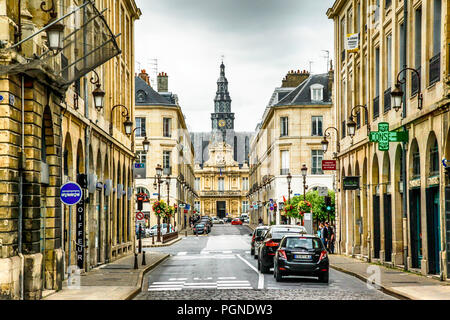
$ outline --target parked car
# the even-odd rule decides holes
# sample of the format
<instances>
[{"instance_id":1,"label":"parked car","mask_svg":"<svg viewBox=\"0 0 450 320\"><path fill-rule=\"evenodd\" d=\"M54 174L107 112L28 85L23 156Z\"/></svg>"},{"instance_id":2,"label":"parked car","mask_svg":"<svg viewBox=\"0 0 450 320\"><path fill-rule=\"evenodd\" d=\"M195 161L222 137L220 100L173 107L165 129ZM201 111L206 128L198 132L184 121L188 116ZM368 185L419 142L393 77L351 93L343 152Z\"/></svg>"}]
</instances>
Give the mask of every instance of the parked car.
<instances>
[{"instance_id":1,"label":"parked car","mask_svg":"<svg viewBox=\"0 0 450 320\"><path fill-rule=\"evenodd\" d=\"M151 228L147 228L145 233L146 235L146 236L150 237L153 235L157 236L157 226L159 225L155 225ZM163 235L167 233L167 223L162 223L161 226L161 235ZM174 232L173 226L170 223L169 229L170 227L170 232Z\"/></svg>"},{"instance_id":2,"label":"parked car","mask_svg":"<svg viewBox=\"0 0 450 320\"><path fill-rule=\"evenodd\" d=\"M193 229L195 235L196 234L201 234L208 233L207 228L207 226L206 225L202 223L199 223L195 225Z\"/></svg>"},{"instance_id":3,"label":"parked car","mask_svg":"<svg viewBox=\"0 0 450 320\"><path fill-rule=\"evenodd\" d=\"M224 223L223 219L220 219L216 217L215 217L213 218L212 219L212 223L215 224L224 224Z\"/></svg>"},{"instance_id":4,"label":"parked car","mask_svg":"<svg viewBox=\"0 0 450 320\"><path fill-rule=\"evenodd\" d=\"M225 223L229 223L232 222L233 219L230 217L224 217L223 219Z\"/></svg>"},{"instance_id":5,"label":"parked car","mask_svg":"<svg viewBox=\"0 0 450 320\"><path fill-rule=\"evenodd\" d=\"M243 220L249 219L249 218L248 214L241 214L240 219L243 223L245 221Z\"/></svg>"},{"instance_id":6,"label":"parked car","mask_svg":"<svg viewBox=\"0 0 450 320\"><path fill-rule=\"evenodd\" d=\"M295 234L289 234L284 236L274 257L274 276L277 282L281 280L283 276L289 275L310 276L317 276L320 282L329 283L329 261L327 251L324 245L319 237L312 235L304 235L300 236Z\"/></svg>"},{"instance_id":7,"label":"parked car","mask_svg":"<svg viewBox=\"0 0 450 320\"><path fill-rule=\"evenodd\" d=\"M258 251L258 269L263 273L268 273L273 266L275 254L281 240L285 235L291 234L302 235L307 234L307 230L303 226L291 225L271 225L265 234L264 238L259 246Z\"/></svg>"},{"instance_id":8,"label":"parked car","mask_svg":"<svg viewBox=\"0 0 450 320\"><path fill-rule=\"evenodd\" d=\"M231 224L234 225L242 225L242 221L238 218L236 218L232 220Z\"/></svg>"},{"instance_id":9,"label":"parked car","mask_svg":"<svg viewBox=\"0 0 450 320\"><path fill-rule=\"evenodd\" d=\"M250 250L251 255L253 255L255 259L257 258L257 254L254 252L258 252L254 249L257 248L262 240L265 233L269 228L268 226L260 226L256 228L253 233L250 233L251 238L252 236L251 243L251 252Z\"/></svg>"},{"instance_id":10,"label":"parked car","mask_svg":"<svg viewBox=\"0 0 450 320\"><path fill-rule=\"evenodd\" d=\"M243 222L243 223L247 223L248 224L249 223L249 219L247 218L245 218Z\"/></svg>"},{"instance_id":11,"label":"parked car","mask_svg":"<svg viewBox=\"0 0 450 320\"><path fill-rule=\"evenodd\" d=\"M211 219L208 217L202 217L202 219L198 222L201 223L206 224L210 229L213 226L212 219Z\"/></svg>"}]
</instances>

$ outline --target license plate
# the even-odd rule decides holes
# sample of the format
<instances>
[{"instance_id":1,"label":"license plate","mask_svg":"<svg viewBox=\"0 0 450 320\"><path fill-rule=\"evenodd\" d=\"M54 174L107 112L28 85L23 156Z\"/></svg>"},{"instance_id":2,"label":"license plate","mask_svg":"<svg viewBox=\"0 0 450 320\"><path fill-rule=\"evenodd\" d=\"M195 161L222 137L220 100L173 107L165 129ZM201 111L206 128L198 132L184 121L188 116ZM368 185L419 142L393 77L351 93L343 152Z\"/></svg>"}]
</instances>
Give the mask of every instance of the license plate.
<instances>
[{"instance_id":1,"label":"license plate","mask_svg":"<svg viewBox=\"0 0 450 320\"><path fill-rule=\"evenodd\" d=\"M294 255L294 259L311 259L311 255Z\"/></svg>"}]
</instances>

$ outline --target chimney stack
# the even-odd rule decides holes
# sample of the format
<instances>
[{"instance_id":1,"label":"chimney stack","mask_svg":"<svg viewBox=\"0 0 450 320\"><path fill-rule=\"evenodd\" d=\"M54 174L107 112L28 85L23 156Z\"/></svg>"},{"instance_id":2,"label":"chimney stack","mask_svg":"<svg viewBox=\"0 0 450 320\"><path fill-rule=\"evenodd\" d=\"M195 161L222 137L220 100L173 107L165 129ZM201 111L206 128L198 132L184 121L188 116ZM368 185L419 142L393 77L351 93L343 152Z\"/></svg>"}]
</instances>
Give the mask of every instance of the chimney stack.
<instances>
[{"instance_id":1,"label":"chimney stack","mask_svg":"<svg viewBox=\"0 0 450 320\"><path fill-rule=\"evenodd\" d=\"M157 81L157 86L158 92L168 92L168 77L167 73L162 72L158 74Z\"/></svg>"},{"instance_id":2,"label":"chimney stack","mask_svg":"<svg viewBox=\"0 0 450 320\"><path fill-rule=\"evenodd\" d=\"M299 70L296 71L292 70L288 72L286 76L282 81L282 86L283 88L290 87L296 87L298 86L307 79L310 75L306 70L303 70L303 72Z\"/></svg>"},{"instance_id":3,"label":"chimney stack","mask_svg":"<svg viewBox=\"0 0 450 320\"><path fill-rule=\"evenodd\" d=\"M141 73L138 76L142 79L149 85L150 85L150 82L149 75L147 74L145 69L143 69L142 71L141 69Z\"/></svg>"}]
</instances>

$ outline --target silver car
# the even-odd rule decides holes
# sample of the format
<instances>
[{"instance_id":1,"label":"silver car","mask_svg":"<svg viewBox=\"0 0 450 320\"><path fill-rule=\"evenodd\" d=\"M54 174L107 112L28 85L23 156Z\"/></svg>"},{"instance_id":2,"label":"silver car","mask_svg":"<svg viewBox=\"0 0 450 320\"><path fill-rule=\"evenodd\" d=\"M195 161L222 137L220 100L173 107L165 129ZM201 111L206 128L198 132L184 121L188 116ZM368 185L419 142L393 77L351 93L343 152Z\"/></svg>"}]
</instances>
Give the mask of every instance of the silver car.
<instances>
[{"instance_id":1,"label":"silver car","mask_svg":"<svg viewBox=\"0 0 450 320\"><path fill-rule=\"evenodd\" d=\"M151 228L147 228L146 231L146 236L151 237L153 236L151 235L157 235L157 229L158 225L155 225ZM161 235L163 235L167 233L167 223L163 223L162 225L161 223ZM172 225L170 225L169 228L170 228L170 232L173 232L174 230Z\"/></svg>"}]
</instances>

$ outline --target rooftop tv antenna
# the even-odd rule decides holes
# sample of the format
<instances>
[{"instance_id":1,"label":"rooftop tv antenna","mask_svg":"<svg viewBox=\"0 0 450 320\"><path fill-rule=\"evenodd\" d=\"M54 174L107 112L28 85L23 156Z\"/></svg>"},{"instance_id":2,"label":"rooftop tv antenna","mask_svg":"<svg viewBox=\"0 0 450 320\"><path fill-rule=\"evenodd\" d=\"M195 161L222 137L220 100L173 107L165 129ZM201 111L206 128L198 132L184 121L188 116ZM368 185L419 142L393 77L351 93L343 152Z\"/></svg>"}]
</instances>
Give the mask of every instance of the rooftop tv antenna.
<instances>
[{"instance_id":1,"label":"rooftop tv antenna","mask_svg":"<svg viewBox=\"0 0 450 320\"><path fill-rule=\"evenodd\" d=\"M153 88L157 88L157 84L158 66L158 59L154 58L150 59L148 59L149 73L150 82L152 87Z\"/></svg>"},{"instance_id":2,"label":"rooftop tv antenna","mask_svg":"<svg viewBox=\"0 0 450 320\"><path fill-rule=\"evenodd\" d=\"M328 50L322 50L320 51L325 52L325 55L321 56L326 59L326 67L325 71L327 72L330 65L330 51Z\"/></svg>"},{"instance_id":3,"label":"rooftop tv antenna","mask_svg":"<svg viewBox=\"0 0 450 320\"><path fill-rule=\"evenodd\" d=\"M312 65L314 62L313 61L309 61L309 73L312 74Z\"/></svg>"}]
</instances>

